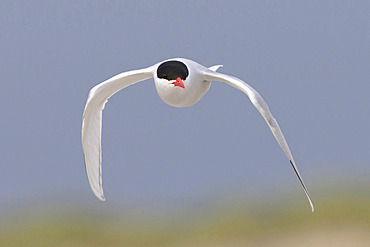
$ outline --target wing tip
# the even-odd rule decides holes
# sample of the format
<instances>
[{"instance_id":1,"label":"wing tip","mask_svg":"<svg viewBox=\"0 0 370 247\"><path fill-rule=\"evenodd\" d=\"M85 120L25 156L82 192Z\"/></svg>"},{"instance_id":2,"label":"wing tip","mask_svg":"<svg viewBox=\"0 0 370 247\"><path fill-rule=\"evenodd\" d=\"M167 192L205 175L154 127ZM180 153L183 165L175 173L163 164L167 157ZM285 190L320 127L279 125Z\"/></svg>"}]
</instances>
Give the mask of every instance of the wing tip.
<instances>
[{"instance_id":1,"label":"wing tip","mask_svg":"<svg viewBox=\"0 0 370 247\"><path fill-rule=\"evenodd\" d=\"M315 211L314 206L312 203L313 202L310 202L312 213Z\"/></svg>"},{"instance_id":2,"label":"wing tip","mask_svg":"<svg viewBox=\"0 0 370 247\"><path fill-rule=\"evenodd\" d=\"M305 185L302 179L301 178L299 173L297 169L296 168L295 164L293 160L289 160L298 178L299 179L304 191L309 202L311 207L311 211L314 212L314 206L309 194Z\"/></svg>"},{"instance_id":3,"label":"wing tip","mask_svg":"<svg viewBox=\"0 0 370 247\"><path fill-rule=\"evenodd\" d=\"M106 201L106 199L102 191L101 192L95 191L93 190L95 196L101 201Z\"/></svg>"},{"instance_id":4,"label":"wing tip","mask_svg":"<svg viewBox=\"0 0 370 247\"><path fill-rule=\"evenodd\" d=\"M106 201L106 199L103 192L103 189L100 183L99 185L93 181L92 180L90 176L88 170L86 165L86 167L87 175L89 184L91 189L93 193L98 199L102 201Z\"/></svg>"},{"instance_id":5,"label":"wing tip","mask_svg":"<svg viewBox=\"0 0 370 247\"><path fill-rule=\"evenodd\" d=\"M90 187L94 195L101 201L106 201L106 198L105 198L102 186L98 185L100 186L95 186L89 178Z\"/></svg>"}]
</instances>

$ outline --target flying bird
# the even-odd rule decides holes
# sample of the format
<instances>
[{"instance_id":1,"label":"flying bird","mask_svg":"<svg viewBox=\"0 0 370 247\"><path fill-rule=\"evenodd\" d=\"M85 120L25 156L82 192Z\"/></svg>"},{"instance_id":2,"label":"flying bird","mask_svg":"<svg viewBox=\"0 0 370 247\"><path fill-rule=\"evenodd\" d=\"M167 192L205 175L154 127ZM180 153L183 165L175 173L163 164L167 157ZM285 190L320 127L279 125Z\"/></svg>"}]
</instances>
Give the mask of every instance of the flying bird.
<instances>
[{"instance_id":1,"label":"flying bird","mask_svg":"<svg viewBox=\"0 0 370 247\"><path fill-rule=\"evenodd\" d=\"M90 186L93 192L100 200L105 201L102 185L102 166L101 143L102 119L102 112L107 101L113 94L126 87L133 84L150 78L154 78L155 86L160 98L166 103L175 107L187 107L193 105L200 100L210 87L212 81L217 81L224 82L237 89L245 93L263 117L267 123L278 143L285 153L298 178L309 201L312 211L314 211L314 207L304 183L299 173L290 150L282 132L276 120L271 113L267 104L258 92L245 82L235 77L217 72L222 65L216 65L208 68L191 60L182 58L175 58L160 62L152 66L146 68L124 72L113 77L97 85L90 90L83 115L82 126L82 143L85 161L86 170Z\"/></svg>"}]
</instances>

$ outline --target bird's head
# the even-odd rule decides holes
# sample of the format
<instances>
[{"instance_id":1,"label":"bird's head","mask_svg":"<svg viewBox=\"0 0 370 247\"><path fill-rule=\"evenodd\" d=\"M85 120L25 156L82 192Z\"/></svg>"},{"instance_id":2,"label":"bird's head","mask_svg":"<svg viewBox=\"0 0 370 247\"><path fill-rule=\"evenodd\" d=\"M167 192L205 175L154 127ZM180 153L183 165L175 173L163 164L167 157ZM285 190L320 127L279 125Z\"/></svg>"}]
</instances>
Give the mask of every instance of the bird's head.
<instances>
[{"instance_id":1,"label":"bird's head","mask_svg":"<svg viewBox=\"0 0 370 247\"><path fill-rule=\"evenodd\" d=\"M179 87L185 89L185 86L184 81L188 78L189 72L188 68L183 62L175 60L172 60L164 62L157 67L156 75L158 79L167 80L169 84L173 84L175 88L176 87Z\"/></svg>"}]
</instances>

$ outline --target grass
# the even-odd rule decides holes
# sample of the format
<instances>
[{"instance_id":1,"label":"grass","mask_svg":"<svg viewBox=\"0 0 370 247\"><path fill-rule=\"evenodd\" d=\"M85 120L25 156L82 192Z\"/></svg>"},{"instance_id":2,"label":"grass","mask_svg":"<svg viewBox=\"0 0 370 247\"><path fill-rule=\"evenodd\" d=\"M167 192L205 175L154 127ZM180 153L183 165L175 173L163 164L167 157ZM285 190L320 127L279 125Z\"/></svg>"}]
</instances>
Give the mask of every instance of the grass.
<instances>
[{"instance_id":1,"label":"grass","mask_svg":"<svg viewBox=\"0 0 370 247\"><path fill-rule=\"evenodd\" d=\"M217 208L196 210L185 216L175 217L150 217L143 216L136 219L132 217L114 217L114 213L110 215L96 215L95 210L75 209L59 212L57 208L45 210L41 210L37 213L21 214L16 215L17 220L10 220L13 216L3 222L0 232L0 246L12 247L35 246L41 247L46 246L64 247L71 246L107 247L126 246L136 247L147 246L155 247L176 246L280 246L279 243L284 243L284 246L322 246L318 243L329 243L340 240L337 246L351 240L351 246L368 246L370 239L367 235L370 230L370 199L363 196L348 195L334 198L323 198L317 201L315 213L311 213L307 205L294 205L290 208L278 207L272 210L272 205L276 207L279 203L266 205L258 205L249 208L231 203Z\"/></svg>"}]
</instances>

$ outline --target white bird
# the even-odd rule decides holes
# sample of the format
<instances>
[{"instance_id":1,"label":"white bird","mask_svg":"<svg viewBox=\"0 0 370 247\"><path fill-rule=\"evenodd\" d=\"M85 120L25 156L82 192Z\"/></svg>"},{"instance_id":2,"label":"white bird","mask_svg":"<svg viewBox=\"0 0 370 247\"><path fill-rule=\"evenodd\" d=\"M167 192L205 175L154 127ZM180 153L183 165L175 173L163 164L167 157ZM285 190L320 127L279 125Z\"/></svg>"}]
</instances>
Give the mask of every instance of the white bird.
<instances>
[{"instance_id":1,"label":"white bird","mask_svg":"<svg viewBox=\"0 0 370 247\"><path fill-rule=\"evenodd\" d=\"M121 73L97 85L90 90L86 105L84 110L82 124L82 143L85 161L86 170L88 178L92 191L100 200L105 201L102 185L101 132L102 128L102 112L107 101L113 94L122 89L137 82L150 78L154 78L155 86L158 93L161 99L168 104L175 107L185 107L193 105L200 100L210 87L212 81L219 81L224 82L245 93L266 121L277 141L285 153L291 164L300 182L309 201L312 211L314 211L314 207L304 183L299 173L290 150L281 130L277 122L271 113L267 104L257 91L243 81L235 77L216 72L223 65L217 65L207 68L191 60L180 58L175 58L160 62L150 67Z\"/></svg>"}]
</instances>

